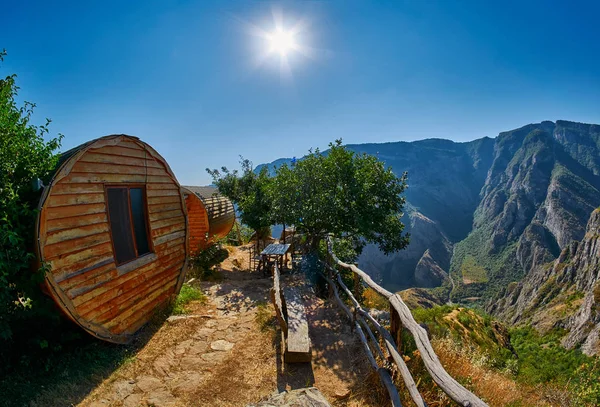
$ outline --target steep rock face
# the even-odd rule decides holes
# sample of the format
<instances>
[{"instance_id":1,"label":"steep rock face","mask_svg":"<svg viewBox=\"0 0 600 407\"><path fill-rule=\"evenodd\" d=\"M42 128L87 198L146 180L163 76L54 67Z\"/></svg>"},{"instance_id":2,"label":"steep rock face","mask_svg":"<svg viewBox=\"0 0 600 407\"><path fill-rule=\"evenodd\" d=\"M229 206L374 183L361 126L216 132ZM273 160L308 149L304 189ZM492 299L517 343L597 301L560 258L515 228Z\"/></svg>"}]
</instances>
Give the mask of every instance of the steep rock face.
<instances>
[{"instance_id":1,"label":"steep rock face","mask_svg":"<svg viewBox=\"0 0 600 407\"><path fill-rule=\"evenodd\" d=\"M443 281L449 276L445 270L448 270L449 260L447 263L443 262L441 266L432 255L431 252L441 245L435 245L431 248L428 248L420 259L415 268L414 277L416 285L420 287L436 287L442 285ZM448 255L448 261L450 252L446 252L441 255L445 257Z\"/></svg>"},{"instance_id":2,"label":"steep rock face","mask_svg":"<svg viewBox=\"0 0 600 407\"><path fill-rule=\"evenodd\" d=\"M408 143L404 142L377 144L351 145L347 147L355 151L375 155L392 168L398 176L407 170L409 179L409 187L406 192L407 205L405 217L408 231L411 235L410 245L404 251L386 256L373 246L368 246L359 259L359 264L368 272L379 279L388 289L397 290L413 287L432 287L441 285L448 274L453 243L462 239L469 233L473 219L473 213L479 201L479 192L483 184L492 159L494 140L487 138L465 143L456 143L448 140L432 139Z\"/></svg>"},{"instance_id":3,"label":"steep rock face","mask_svg":"<svg viewBox=\"0 0 600 407\"><path fill-rule=\"evenodd\" d=\"M513 284L495 305L495 311L513 323L529 323L542 332L558 326L570 332L563 340L563 344L569 348L580 346L586 354L598 354L600 349L600 208L593 212L587 225L586 234L581 242L573 241L569 246L564 248L560 255L554 262L536 267L519 284Z\"/></svg>"},{"instance_id":4,"label":"steep rock face","mask_svg":"<svg viewBox=\"0 0 600 407\"><path fill-rule=\"evenodd\" d=\"M597 127L575 123L560 121L555 124L551 122L529 125L513 131L500 134L496 141L494 159L481 192L481 201L475 213L472 231L466 239L457 244L451 267L451 273L464 279L465 259L469 260L469 267L474 262L477 268L485 270L487 281L477 285L461 284L456 294L457 298L488 293L506 293L507 299L497 299L488 306L489 310L514 321L520 318L536 285L542 283L549 277L538 266L553 260L572 242L583 238L586 223L590 213L600 204L600 178L594 173L598 168L598 161L582 153L591 140L598 140ZM516 283L529 273L531 283ZM577 148L572 145L577 142L581 143Z\"/></svg>"},{"instance_id":5,"label":"steep rock face","mask_svg":"<svg viewBox=\"0 0 600 407\"><path fill-rule=\"evenodd\" d=\"M374 155L386 163L398 176L407 171L409 187L406 192L406 200L422 214L437 223L452 243L465 238L471 228L473 213L479 202L479 193L484 182L493 156L494 139L483 138L467 143L458 143L447 140L433 139L411 142L402 142L374 144L349 145L348 148L354 151Z\"/></svg>"},{"instance_id":6,"label":"steep rock face","mask_svg":"<svg viewBox=\"0 0 600 407\"><path fill-rule=\"evenodd\" d=\"M565 286L574 285L577 289L585 294L583 303L575 315L568 320L564 327L570 332L563 342L569 348L579 345L586 354L600 354L600 209L596 209L592 215L588 224L586 235L582 242L578 245L574 256L566 265L557 280Z\"/></svg>"},{"instance_id":7,"label":"steep rock face","mask_svg":"<svg viewBox=\"0 0 600 407\"><path fill-rule=\"evenodd\" d=\"M390 289L396 290L416 286L431 287L440 285L446 275L450 262L452 246L437 223L416 210L412 209L405 216L406 229L411 235L411 243L404 251L385 256L375 245L367 245L358 260L359 266L370 273L376 279Z\"/></svg>"}]
</instances>

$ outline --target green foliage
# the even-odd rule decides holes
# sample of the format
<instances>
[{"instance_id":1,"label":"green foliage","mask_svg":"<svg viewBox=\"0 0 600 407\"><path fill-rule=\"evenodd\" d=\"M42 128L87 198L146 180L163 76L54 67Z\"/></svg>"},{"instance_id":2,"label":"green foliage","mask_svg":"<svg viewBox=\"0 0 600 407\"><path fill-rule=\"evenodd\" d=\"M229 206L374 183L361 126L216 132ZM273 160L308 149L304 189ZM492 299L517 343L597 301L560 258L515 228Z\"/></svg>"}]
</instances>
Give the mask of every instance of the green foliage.
<instances>
[{"instance_id":1,"label":"green foliage","mask_svg":"<svg viewBox=\"0 0 600 407\"><path fill-rule=\"evenodd\" d=\"M220 242L213 243L190 258L190 267L189 276L206 280L211 278L215 272L215 267L228 258L229 252L222 246Z\"/></svg>"},{"instance_id":2,"label":"green foliage","mask_svg":"<svg viewBox=\"0 0 600 407\"><path fill-rule=\"evenodd\" d=\"M295 226L297 231L306 235L309 243L313 249L318 249L320 241L330 234L342 238L353 240L353 245L360 251L360 245L366 242L378 244L382 251L389 253L403 249L408 243L408 236L403 232L404 226L400 220L405 200L402 195L406 187L406 173L400 179L388 168L374 156L354 153L342 145L341 140L337 140L326 153L311 150L303 159L289 165L285 164L278 168L269 189L272 203L272 219L277 222Z\"/></svg>"},{"instance_id":3,"label":"green foliage","mask_svg":"<svg viewBox=\"0 0 600 407\"><path fill-rule=\"evenodd\" d=\"M181 314L186 314L190 311L185 306L192 301L199 301L203 302L206 301L206 297L199 289L187 284L183 284L182 288L173 305L172 313L176 315Z\"/></svg>"},{"instance_id":4,"label":"green foliage","mask_svg":"<svg viewBox=\"0 0 600 407\"><path fill-rule=\"evenodd\" d=\"M462 241L455 245L450 272L457 286L456 290L452 292L452 300L469 297L479 297L485 293L489 297L506 288L511 282L520 281L523 276L523 271L517 260L516 252L517 242L512 242L495 252L491 250L490 244L493 228L491 224L485 224L475 229ZM466 260L466 268L470 271L475 264L477 269L482 268L487 276L487 282L477 282L465 285L462 280L462 270ZM473 273L482 277L484 273L480 272Z\"/></svg>"},{"instance_id":5,"label":"green foliage","mask_svg":"<svg viewBox=\"0 0 600 407\"><path fill-rule=\"evenodd\" d=\"M427 309L417 309L412 312L417 321L426 325L432 337L436 338L451 337L462 346L474 346L488 366L512 375L518 381L529 385L548 384L568 388L571 394L579 399L582 405L598 405L600 401L600 357L589 358L577 350L568 350L561 346L560 339L565 335L563 331L555 330L545 335L540 335L531 327L515 328L509 331L510 344L514 350L514 353L498 340L498 334L494 329L495 322L490 316L476 310L446 305ZM408 352L413 349L409 347Z\"/></svg>"},{"instance_id":6,"label":"green foliage","mask_svg":"<svg viewBox=\"0 0 600 407\"><path fill-rule=\"evenodd\" d=\"M567 350L561 346L560 339L565 333L559 330L553 331L546 335L539 335L533 328L516 328L511 331L511 342L519 357L518 360L517 379L533 384L550 382L567 386L582 402L597 406L600 401L600 365L597 358L589 358L578 350Z\"/></svg>"},{"instance_id":7,"label":"green foliage","mask_svg":"<svg viewBox=\"0 0 600 407\"><path fill-rule=\"evenodd\" d=\"M240 222L236 219L235 223L233 227L229 233L226 239L228 244L237 245L243 245L249 243L251 239L254 232L252 229Z\"/></svg>"},{"instance_id":8,"label":"green foliage","mask_svg":"<svg viewBox=\"0 0 600 407\"><path fill-rule=\"evenodd\" d=\"M472 283L484 283L489 280L485 268L478 265L476 260L473 256L467 255L464 259L461 265L461 272L464 282L469 281Z\"/></svg>"},{"instance_id":9,"label":"green foliage","mask_svg":"<svg viewBox=\"0 0 600 407\"><path fill-rule=\"evenodd\" d=\"M42 126L31 125L34 103L25 102L22 106L18 106L15 99L19 88L15 84L16 75L11 75L0 80L0 345L2 349L0 364L9 362L4 358L11 352L12 340L35 324L34 319L50 316L57 317L54 309L42 294L39 285L43 280L46 269L41 266L36 273L32 271L35 260L34 250L35 244L35 234L34 229L40 192L34 190L32 181L37 179L48 180L57 163L56 151L59 147L62 136L47 139L49 120ZM48 348L48 343L45 338L36 336L37 347ZM3 50L0 54L0 63L6 54Z\"/></svg>"},{"instance_id":10,"label":"green foliage","mask_svg":"<svg viewBox=\"0 0 600 407\"><path fill-rule=\"evenodd\" d=\"M228 198L235 204L241 212L240 218L243 223L257 232L264 230L270 227L272 223L272 214L271 210L272 204L268 190L271 180L266 167L257 173L253 171L252 163L248 160L240 156L240 163L242 170L241 175L238 170L231 171L224 167L219 170L217 169L211 170L207 168L206 170L212 177L214 183L222 194Z\"/></svg>"}]
</instances>

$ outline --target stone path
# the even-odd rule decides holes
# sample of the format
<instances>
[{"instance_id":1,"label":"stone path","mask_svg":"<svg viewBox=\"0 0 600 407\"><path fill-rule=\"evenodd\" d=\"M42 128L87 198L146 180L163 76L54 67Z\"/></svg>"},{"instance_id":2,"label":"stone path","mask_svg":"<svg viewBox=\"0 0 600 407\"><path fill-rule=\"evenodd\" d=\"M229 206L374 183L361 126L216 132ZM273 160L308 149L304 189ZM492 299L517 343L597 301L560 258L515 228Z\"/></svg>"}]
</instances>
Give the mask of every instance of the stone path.
<instances>
[{"instance_id":1,"label":"stone path","mask_svg":"<svg viewBox=\"0 0 600 407\"><path fill-rule=\"evenodd\" d=\"M309 328L313 349L313 363L286 365L281 362L280 332L275 327L276 321L269 297L272 281L255 273L240 271L238 266L248 254L238 253L238 260L230 259L223 264L223 280L218 283L203 282L198 285L208 296L207 304L191 303L191 315L170 317L137 354L108 377L78 405L85 407L119 407L242 406L260 402L279 392L316 386L333 406L370 406L381 405L371 395L371 387L362 383L370 372L363 353L346 321L340 318L336 309L316 297L298 276L286 276L287 284L300 284L309 322ZM257 323L259 313L263 322Z\"/></svg>"},{"instance_id":2,"label":"stone path","mask_svg":"<svg viewBox=\"0 0 600 407\"><path fill-rule=\"evenodd\" d=\"M169 406L190 405L189 396L198 390L213 372L214 368L230 357L232 352L239 342L256 333L257 327L255 322L257 305L267 301L266 295L270 283L268 279L259 280L242 278L231 281L226 281L220 284L202 283L201 286L209 297L208 304L196 307L196 312L200 311L202 315L179 316L169 319L150 341L146 347L139 352L132 366L126 366L114 374L90 395L81 405L93 407L108 406L122 406L126 407L143 406Z\"/></svg>"}]
</instances>

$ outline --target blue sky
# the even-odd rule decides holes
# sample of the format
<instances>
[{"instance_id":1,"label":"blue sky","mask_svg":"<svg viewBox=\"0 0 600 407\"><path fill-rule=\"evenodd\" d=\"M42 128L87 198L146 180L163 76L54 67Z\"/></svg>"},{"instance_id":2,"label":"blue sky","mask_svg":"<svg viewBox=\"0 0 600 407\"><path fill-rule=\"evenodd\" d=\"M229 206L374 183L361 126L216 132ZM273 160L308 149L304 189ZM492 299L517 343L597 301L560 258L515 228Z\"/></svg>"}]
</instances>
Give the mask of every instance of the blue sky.
<instances>
[{"instance_id":1,"label":"blue sky","mask_svg":"<svg viewBox=\"0 0 600 407\"><path fill-rule=\"evenodd\" d=\"M0 69L0 74L17 73L21 99L37 103L36 120L52 118L51 131L64 133L64 150L105 134L122 133L135 135L151 144L168 160L182 184L209 184L205 168L236 167L239 154L258 164L281 157L302 156L310 147L326 147L329 142L342 136L345 143L380 142L440 137L463 141L491 135L536 121L563 119L600 124L600 2L554 1L333 1L272 2L262 1L95 1L70 2L29 0L3 3L0 19L0 46L9 52ZM274 28L273 11L281 13L285 30L301 22L303 29L294 40L311 53L310 59L298 52L288 53L291 76L280 74L280 54L272 53L258 67L256 61L269 47L268 41L255 35L256 27L270 33Z\"/></svg>"}]
</instances>

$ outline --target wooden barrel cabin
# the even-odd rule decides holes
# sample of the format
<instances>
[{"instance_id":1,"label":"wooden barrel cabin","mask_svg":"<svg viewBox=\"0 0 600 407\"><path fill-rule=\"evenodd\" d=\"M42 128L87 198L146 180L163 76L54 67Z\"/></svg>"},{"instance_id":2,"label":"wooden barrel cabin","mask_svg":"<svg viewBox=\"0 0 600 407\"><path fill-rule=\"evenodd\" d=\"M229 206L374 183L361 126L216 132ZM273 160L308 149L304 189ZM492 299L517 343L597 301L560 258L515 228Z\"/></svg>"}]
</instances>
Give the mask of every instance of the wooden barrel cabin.
<instances>
[{"instance_id":1,"label":"wooden barrel cabin","mask_svg":"<svg viewBox=\"0 0 600 407\"><path fill-rule=\"evenodd\" d=\"M188 228L190 253L196 253L207 246L207 244L216 239L226 237L233 227L235 220L235 212L233 204L229 199L218 193L216 188L208 186L201 187L193 186L183 186L182 191L186 204L188 215Z\"/></svg>"},{"instance_id":2,"label":"wooden barrel cabin","mask_svg":"<svg viewBox=\"0 0 600 407\"><path fill-rule=\"evenodd\" d=\"M186 209L178 181L167 163L152 147L135 137L124 135L112 135L90 141L62 154L56 172L42 194L37 222L38 259L51 267L44 280L49 293L64 313L88 332L103 340L125 344L154 314L155 310L179 292L185 275L187 248L186 223Z\"/></svg>"}]
</instances>

